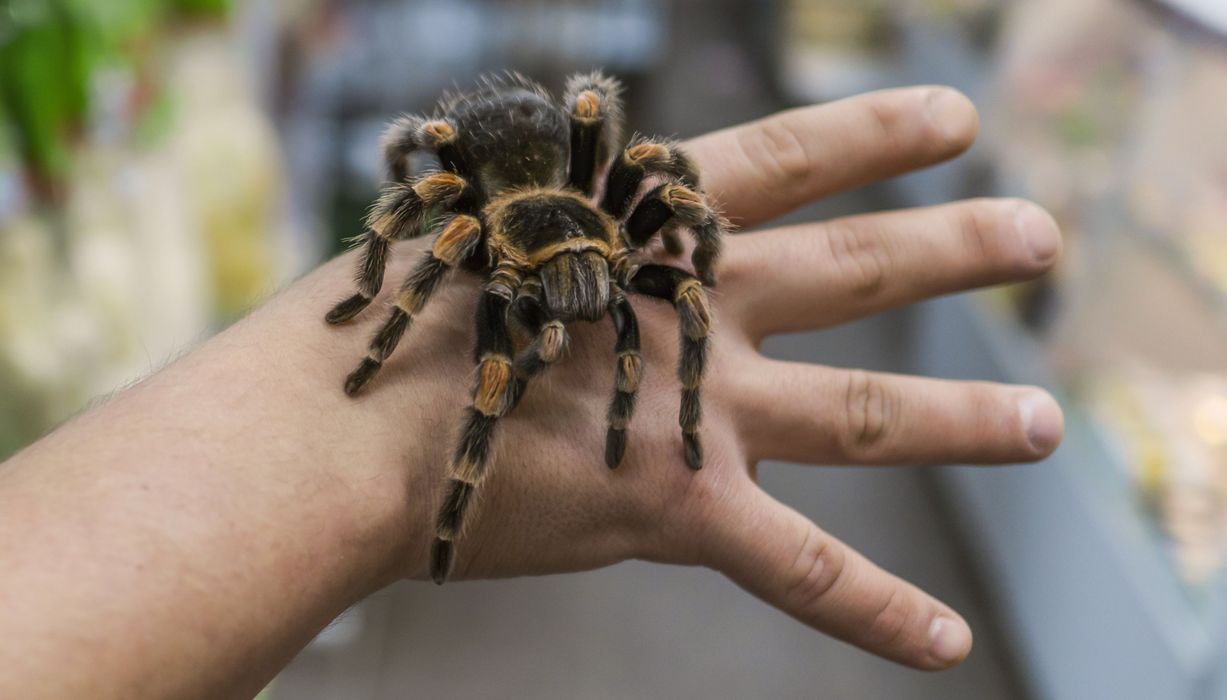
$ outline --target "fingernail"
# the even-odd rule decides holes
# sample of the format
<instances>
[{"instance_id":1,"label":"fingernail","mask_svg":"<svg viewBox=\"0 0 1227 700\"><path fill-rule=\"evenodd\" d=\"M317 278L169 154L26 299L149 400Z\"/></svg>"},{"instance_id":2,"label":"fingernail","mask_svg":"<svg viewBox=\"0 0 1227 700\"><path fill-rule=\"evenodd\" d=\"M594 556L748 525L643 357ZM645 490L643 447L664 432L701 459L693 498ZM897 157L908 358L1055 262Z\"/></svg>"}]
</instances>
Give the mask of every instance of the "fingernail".
<instances>
[{"instance_id":1,"label":"fingernail","mask_svg":"<svg viewBox=\"0 0 1227 700\"><path fill-rule=\"evenodd\" d=\"M929 117L936 131L950 146L967 147L974 138L977 128L978 119L976 111L969 99L956 90L941 88L930 90L926 100Z\"/></svg>"},{"instance_id":2,"label":"fingernail","mask_svg":"<svg viewBox=\"0 0 1227 700\"><path fill-rule=\"evenodd\" d=\"M1014 225L1017 232L1026 243L1036 264L1049 264L1058 254L1061 245L1059 229L1054 219L1043 208L1028 202L1019 203L1014 219Z\"/></svg>"},{"instance_id":3,"label":"fingernail","mask_svg":"<svg viewBox=\"0 0 1227 700\"><path fill-rule=\"evenodd\" d=\"M929 654L939 661L946 664L952 664L961 660L967 656L970 651L972 640L970 629L963 622L947 617L936 617L932 623L929 630L930 645Z\"/></svg>"},{"instance_id":4,"label":"fingernail","mask_svg":"<svg viewBox=\"0 0 1227 700\"><path fill-rule=\"evenodd\" d=\"M1029 392L1019 400L1018 409L1024 431L1033 448L1040 453L1047 453L1054 449L1060 441L1063 434L1063 417L1061 409L1053 398L1045 392L1037 390Z\"/></svg>"}]
</instances>

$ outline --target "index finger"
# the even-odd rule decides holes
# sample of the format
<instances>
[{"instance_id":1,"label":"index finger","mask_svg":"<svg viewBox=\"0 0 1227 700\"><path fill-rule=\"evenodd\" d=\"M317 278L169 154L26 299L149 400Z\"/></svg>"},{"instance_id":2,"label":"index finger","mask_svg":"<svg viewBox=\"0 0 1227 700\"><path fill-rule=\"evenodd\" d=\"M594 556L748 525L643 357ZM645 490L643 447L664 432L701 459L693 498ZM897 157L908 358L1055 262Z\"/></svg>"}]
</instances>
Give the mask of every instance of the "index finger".
<instances>
[{"instance_id":1,"label":"index finger","mask_svg":"<svg viewBox=\"0 0 1227 700\"><path fill-rule=\"evenodd\" d=\"M976 109L964 95L950 88L928 86L878 91L822 105L792 109L759 120L707 134L688 141L684 147L701 168L705 188L724 209L724 214L743 227L756 225L824 196L947 160L965 151L974 140L979 127Z\"/></svg>"}]
</instances>

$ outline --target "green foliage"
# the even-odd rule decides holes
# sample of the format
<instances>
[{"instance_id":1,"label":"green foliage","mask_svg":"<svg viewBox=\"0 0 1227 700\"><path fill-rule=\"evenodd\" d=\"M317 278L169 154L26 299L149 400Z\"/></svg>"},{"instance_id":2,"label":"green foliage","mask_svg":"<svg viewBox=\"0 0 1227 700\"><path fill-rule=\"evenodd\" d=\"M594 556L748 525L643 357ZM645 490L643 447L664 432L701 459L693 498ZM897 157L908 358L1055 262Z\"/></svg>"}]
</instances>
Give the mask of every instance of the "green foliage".
<instances>
[{"instance_id":1,"label":"green foliage","mask_svg":"<svg viewBox=\"0 0 1227 700\"><path fill-rule=\"evenodd\" d=\"M58 174L67 166L67 140L73 129L82 123L88 108L89 77L98 55L96 35L66 0L0 0L0 107L12 126L19 153L33 167L44 173Z\"/></svg>"},{"instance_id":2,"label":"green foliage","mask_svg":"<svg viewBox=\"0 0 1227 700\"><path fill-rule=\"evenodd\" d=\"M224 16L230 11L231 0L167 0L167 5L177 12L193 15Z\"/></svg>"},{"instance_id":3,"label":"green foliage","mask_svg":"<svg viewBox=\"0 0 1227 700\"><path fill-rule=\"evenodd\" d=\"M225 16L233 0L0 0L0 118L11 130L16 149L29 168L49 177L62 176L69 164L71 141L88 117L93 73L99 66L134 63L142 54L130 55L134 48L147 43L163 24L177 17Z\"/></svg>"}]
</instances>

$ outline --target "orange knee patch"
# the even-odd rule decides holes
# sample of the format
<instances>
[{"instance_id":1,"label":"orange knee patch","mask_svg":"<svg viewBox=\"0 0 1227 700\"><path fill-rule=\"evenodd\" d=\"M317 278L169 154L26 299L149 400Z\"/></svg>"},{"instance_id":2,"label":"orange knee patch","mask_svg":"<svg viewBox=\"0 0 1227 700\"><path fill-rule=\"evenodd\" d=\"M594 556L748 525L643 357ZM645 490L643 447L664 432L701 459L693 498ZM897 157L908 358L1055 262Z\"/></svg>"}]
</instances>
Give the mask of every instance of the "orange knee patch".
<instances>
[{"instance_id":1,"label":"orange knee patch","mask_svg":"<svg viewBox=\"0 0 1227 700\"><path fill-rule=\"evenodd\" d=\"M642 375L642 361L640 355L634 352L624 352L619 357L619 367L616 378L616 387L619 392L626 393L632 393L636 391L640 383Z\"/></svg>"},{"instance_id":2,"label":"orange knee patch","mask_svg":"<svg viewBox=\"0 0 1227 700\"><path fill-rule=\"evenodd\" d=\"M666 164L670 159L669 149L665 145L658 143L648 142L635 145L626 150L626 157L632 164L644 167Z\"/></svg>"},{"instance_id":3,"label":"orange knee patch","mask_svg":"<svg viewBox=\"0 0 1227 700\"><path fill-rule=\"evenodd\" d=\"M395 240L394 229L397 220L393 212L387 212L383 214L368 220L367 225L375 235L386 240Z\"/></svg>"},{"instance_id":4,"label":"orange knee patch","mask_svg":"<svg viewBox=\"0 0 1227 700\"><path fill-rule=\"evenodd\" d=\"M465 257L471 253L479 240L481 225L477 218L467 215L455 216L435 240L432 250L434 256L450 266L455 266Z\"/></svg>"},{"instance_id":5,"label":"orange knee patch","mask_svg":"<svg viewBox=\"0 0 1227 700\"><path fill-rule=\"evenodd\" d=\"M436 147L448 144L454 142L456 138L456 133L454 128L446 121L438 120L427 122L421 126L421 131L431 147Z\"/></svg>"},{"instance_id":6,"label":"orange knee patch","mask_svg":"<svg viewBox=\"0 0 1227 700\"><path fill-rule=\"evenodd\" d=\"M707 298L700 282L694 278L680 284L675 297L675 303L682 321L683 331L687 337L694 339L706 337L710 331L711 321L711 316Z\"/></svg>"},{"instance_id":7,"label":"orange knee patch","mask_svg":"<svg viewBox=\"0 0 1227 700\"><path fill-rule=\"evenodd\" d=\"M417 314L421 309L424 304L424 298L415 287L409 287L401 290L397 298L396 305L399 308L411 317Z\"/></svg>"},{"instance_id":8,"label":"orange knee patch","mask_svg":"<svg viewBox=\"0 0 1227 700\"><path fill-rule=\"evenodd\" d=\"M662 198L674 211L675 216L684 223L692 225L702 222L706 218L707 208L701 196L688 188L678 185L672 185L666 187L662 193Z\"/></svg>"},{"instance_id":9,"label":"orange knee patch","mask_svg":"<svg viewBox=\"0 0 1227 700\"><path fill-rule=\"evenodd\" d=\"M551 321L543 328L541 333L540 356L541 360L547 363L556 362L561 356L567 344L567 335L564 325L559 321Z\"/></svg>"},{"instance_id":10,"label":"orange knee patch","mask_svg":"<svg viewBox=\"0 0 1227 700\"><path fill-rule=\"evenodd\" d=\"M404 214L406 207L411 205L413 198L420 197L414 188L404 184L397 184L383 190L367 217L367 226L378 236L386 240L395 240L402 234L402 230L409 222Z\"/></svg>"},{"instance_id":11,"label":"orange knee patch","mask_svg":"<svg viewBox=\"0 0 1227 700\"><path fill-rule=\"evenodd\" d=\"M484 474L484 469L466 452L456 456L449 469L449 475L451 479L474 486L480 483ZM439 531L438 535L443 539L452 539L443 535L454 535L454 532Z\"/></svg>"},{"instance_id":12,"label":"orange knee patch","mask_svg":"<svg viewBox=\"0 0 1227 700\"><path fill-rule=\"evenodd\" d=\"M439 172L424 178L413 185L413 189L425 204L431 205L448 200L453 200L459 197L465 186L465 182L463 178L453 173Z\"/></svg>"},{"instance_id":13,"label":"orange knee patch","mask_svg":"<svg viewBox=\"0 0 1227 700\"><path fill-rule=\"evenodd\" d=\"M506 410L509 404L512 367L509 359L504 356L490 356L482 360L479 370L478 381L474 396L474 407L485 416L501 416Z\"/></svg>"},{"instance_id":14,"label":"orange knee patch","mask_svg":"<svg viewBox=\"0 0 1227 700\"><path fill-rule=\"evenodd\" d=\"M574 111L574 116L578 119L586 121L591 121L600 117L600 98L596 93L590 90L586 90L577 95Z\"/></svg>"}]
</instances>

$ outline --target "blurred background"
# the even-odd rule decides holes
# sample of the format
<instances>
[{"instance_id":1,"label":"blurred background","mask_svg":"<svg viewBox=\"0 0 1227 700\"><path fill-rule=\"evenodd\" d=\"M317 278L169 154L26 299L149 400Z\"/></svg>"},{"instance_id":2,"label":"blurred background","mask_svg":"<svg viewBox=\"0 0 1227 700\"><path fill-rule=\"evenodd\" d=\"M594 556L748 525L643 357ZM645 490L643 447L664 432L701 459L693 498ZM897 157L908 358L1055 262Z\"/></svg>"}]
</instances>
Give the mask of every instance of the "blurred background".
<instances>
[{"instance_id":1,"label":"blurred background","mask_svg":"<svg viewBox=\"0 0 1227 700\"><path fill-rule=\"evenodd\" d=\"M418 695L536 698L717 697L1227 698L1227 278L1227 5L1220 0L784 0L754 2L410 0L0 0L0 459L92 401L148 373L238 316L272 290L343 248L382 179L378 133L397 112L428 110L440 91L490 70L518 69L557 89L569 72L600 66L625 80L632 128L686 137L786 108L894 85L946 82L967 92L982 109L982 139L969 155L952 164L835 197L789 217L794 221L991 194L1031 197L1056 214L1068 238L1062 267L1040 282L941 300L829 331L772 340L768 353L830 364L1041 384L1056 392L1067 410L1068 442L1044 465L1009 469L843 470L764 465L763 485L883 565L963 610L977 635L976 651L962 668L933 676L906 670L818 635L750 598L712 572L631 563L576 576L444 587L404 583L380 593L333 623L264 693L271 698L388 698Z\"/></svg>"}]
</instances>

